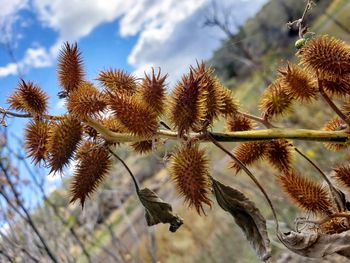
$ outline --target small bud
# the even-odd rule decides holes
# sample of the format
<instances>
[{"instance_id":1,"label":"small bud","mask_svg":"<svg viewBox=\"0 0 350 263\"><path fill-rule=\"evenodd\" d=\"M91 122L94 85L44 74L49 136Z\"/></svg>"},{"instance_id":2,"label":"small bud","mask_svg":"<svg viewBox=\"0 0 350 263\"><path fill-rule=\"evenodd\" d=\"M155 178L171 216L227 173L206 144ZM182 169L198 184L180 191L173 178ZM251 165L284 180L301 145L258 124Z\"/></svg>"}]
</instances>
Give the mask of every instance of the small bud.
<instances>
[{"instance_id":1,"label":"small bud","mask_svg":"<svg viewBox=\"0 0 350 263\"><path fill-rule=\"evenodd\" d=\"M295 48L299 50L300 49L305 45L306 41L306 39L302 38L300 39L298 39L295 43Z\"/></svg>"}]
</instances>

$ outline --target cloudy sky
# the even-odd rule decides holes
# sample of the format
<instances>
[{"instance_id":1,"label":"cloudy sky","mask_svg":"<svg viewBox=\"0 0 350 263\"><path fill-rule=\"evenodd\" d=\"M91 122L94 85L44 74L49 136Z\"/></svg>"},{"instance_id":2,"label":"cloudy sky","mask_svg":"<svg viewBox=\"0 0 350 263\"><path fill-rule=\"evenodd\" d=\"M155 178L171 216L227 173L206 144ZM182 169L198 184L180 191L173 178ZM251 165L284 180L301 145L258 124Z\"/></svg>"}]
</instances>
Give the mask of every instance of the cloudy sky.
<instances>
[{"instance_id":1,"label":"cloudy sky","mask_svg":"<svg viewBox=\"0 0 350 263\"><path fill-rule=\"evenodd\" d=\"M0 107L6 108L6 99L17 85L20 75L26 80L33 81L49 93L51 102L50 113L57 113L62 112L64 103L60 102L57 97L59 90L56 73L56 63L58 53L64 41L77 42L83 54L84 62L90 80L95 79L100 70L111 68L122 68L139 76L143 76L143 72L153 67L161 67L163 72L169 74L168 84L171 88L182 73L188 70L189 65L210 58L214 50L218 48L225 35L219 30L202 26L206 18L212 9L212 0L68 0L0 0ZM249 17L253 16L267 0L217 0L217 4L224 10L231 10L236 23L242 23ZM18 136L22 134L24 120L9 120L10 130Z\"/></svg>"},{"instance_id":2,"label":"cloudy sky","mask_svg":"<svg viewBox=\"0 0 350 263\"><path fill-rule=\"evenodd\" d=\"M161 67L163 71L169 73L169 85L171 86L180 75L185 72L190 64L194 64L196 60L209 59L213 51L218 48L224 36L218 29L214 28L203 27L204 19L210 12L212 5L211 0L62 0L0 0L0 80L1 96L0 102L3 106L5 96L9 95L18 82L18 74L22 74L24 78L34 81L49 92L53 105L57 104L56 95L59 89L56 78L56 61L58 52L64 41L77 42L82 51L89 78L94 79L100 70L110 68L123 68L128 71L142 76L143 72L153 67ZM237 23L241 23L248 17L253 16L266 0L217 0L218 5L231 10ZM51 106L51 110L55 111L55 106Z\"/></svg>"}]
</instances>

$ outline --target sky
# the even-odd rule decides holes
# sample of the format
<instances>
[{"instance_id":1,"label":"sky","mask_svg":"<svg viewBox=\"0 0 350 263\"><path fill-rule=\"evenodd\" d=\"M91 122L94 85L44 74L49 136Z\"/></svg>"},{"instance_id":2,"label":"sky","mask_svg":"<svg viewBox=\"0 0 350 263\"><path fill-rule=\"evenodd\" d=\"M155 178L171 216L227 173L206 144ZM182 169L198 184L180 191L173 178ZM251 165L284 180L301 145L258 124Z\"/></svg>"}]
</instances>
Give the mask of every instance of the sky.
<instances>
[{"instance_id":1,"label":"sky","mask_svg":"<svg viewBox=\"0 0 350 263\"><path fill-rule=\"evenodd\" d=\"M225 38L225 34L216 28L203 26L206 16L210 15L213 0L70 0L0 0L0 107L7 108L6 99L16 87L21 76L26 80L32 81L41 87L50 95L50 113L57 114L64 112L64 103L57 98L57 94L60 90L57 79L57 73L56 68L59 51L65 41L72 43L77 42L83 56L88 79L93 81L101 70L112 68L123 69L140 77L153 67L160 67L163 73L168 73L168 87L173 87L182 74L188 71L189 65L194 65L198 61L209 59ZM231 10L235 23L240 24L257 12L267 0L217 0L217 5L224 10ZM10 127L15 134L21 137L24 120L9 120Z\"/></svg>"}]
</instances>

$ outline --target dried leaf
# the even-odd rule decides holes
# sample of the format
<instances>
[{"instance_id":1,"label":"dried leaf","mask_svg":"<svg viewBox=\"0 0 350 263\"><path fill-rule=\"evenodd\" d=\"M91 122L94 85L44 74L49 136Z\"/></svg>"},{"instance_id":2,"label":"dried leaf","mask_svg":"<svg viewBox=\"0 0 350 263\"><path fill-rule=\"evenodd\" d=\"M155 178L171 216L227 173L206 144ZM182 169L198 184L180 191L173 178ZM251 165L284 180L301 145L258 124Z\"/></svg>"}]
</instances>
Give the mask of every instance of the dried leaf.
<instances>
[{"instance_id":1,"label":"dried leaf","mask_svg":"<svg viewBox=\"0 0 350 263\"><path fill-rule=\"evenodd\" d=\"M265 261L271 257L271 252L270 241L267 234L266 221L252 201L251 201L245 196L240 192L213 179L213 185L214 193L218 203L222 209L230 213L234 218L236 223L242 230L254 249L261 260Z\"/></svg>"},{"instance_id":2,"label":"dried leaf","mask_svg":"<svg viewBox=\"0 0 350 263\"><path fill-rule=\"evenodd\" d=\"M311 258L322 258L328 255L336 253L350 259L350 230L338 234L334 234L330 235L328 234L304 232L296 232L292 231L287 233L278 233L278 237L281 242L290 250L300 255Z\"/></svg>"},{"instance_id":3,"label":"dried leaf","mask_svg":"<svg viewBox=\"0 0 350 263\"><path fill-rule=\"evenodd\" d=\"M154 192L147 188L139 190L138 194L141 202L145 208L146 213L145 215L148 226L155 225L159 223L170 223L169 231L174 232L183 224L183 220L178 216L173 214L171 205L165 202Z\"/></svg>"}]
</instances>

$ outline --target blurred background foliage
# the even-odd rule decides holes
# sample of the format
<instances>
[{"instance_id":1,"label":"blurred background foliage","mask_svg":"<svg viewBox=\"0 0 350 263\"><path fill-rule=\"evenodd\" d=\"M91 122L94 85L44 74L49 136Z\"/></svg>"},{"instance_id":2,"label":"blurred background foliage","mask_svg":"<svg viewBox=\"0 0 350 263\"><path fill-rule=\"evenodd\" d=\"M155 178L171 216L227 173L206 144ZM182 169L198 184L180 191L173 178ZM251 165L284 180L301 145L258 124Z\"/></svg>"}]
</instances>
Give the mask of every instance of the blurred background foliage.
<instances>
[{"instance_id":1,"label":"blurred background foliage","mask_svg":"<svg viewBox=\"0 0 350 263\"><path fill-rule=\"evenodd\" d=\"M151 228L147 228L143 209L136 198L133 184L122 166L117 162L112 173L100 189L87 201L83 212L78 204L70 205L68 192L70 179L62 178L63 186L47 195L45 188L46 175L40 169L34 170L25 158L26 154L20 149L13 149L8 145L6 130L2 129L1 138L1 163L4 169L1 173L1 220L7 223L6 230L1 230L0 245L0 262L46 262L50 260L40 239L34 228L38 231L58 262L244 262L258 262L254 252L229 214L221 210L215 203L205 216L200 217L195 211L186 208L171 184L168 171L162 159L173 146L168 143L161 149L148 156L140 156L131 152L129 146L123 146L118 149L119 154L131 168L141 184L156 191L162 199L171 204L176 212L184 219L184 225L175 233L169 233L167 225L159 225ZM286 0L271 0L252 18L239 28L238 32L225 31L227 37L207 64L212 66L224 84L235 92L244 110L258 114L257 104L261 93L277 74L276 69L288 60L295 61L295 52L294 43L299 32L287 28L286 23L299 18L305 7L304 1ZM316 34L329 34L350 43L350 0L319 0L307 19L307 23ZM204 144L211 156L211 172L222 181L239 189L255 202L266 218L272 218L271 213L260 193L241 172L237 175L227 168L229 158L208 144ZM275 172L265 162L260 162L251 169L268 191L278 211L279 218L286 230L294 227L293 222L296 217L304 215L294 205L286 201L286 196L277 184ZM326 121L335 116L320 98L316 103L309 105L295 105L293 113L275 124L286 127L297 127L321 129ZM297 147L318 163L322 170L328 173L337 161L350 158L347 152L335 153L327 151L322 143L296 142ZM320 261L300 257L286 250L275 238L273 223L268 221L273 248L273 256L270 262L345 262L341 257L333 256ZM36 197L43 201L36 207L27 208L27 202L20 197L23 188L30 189ZM302 173L317 179L318 175L308 163L296 156L296 165ZM31 176L29 181L23 181L16 170L16 165L24 165ZM225 129L223 123L219 122L215 125L215 130ZM209 15L205 26L221 26L213 24ZM233 148L236 143L226 143L227 147ZM5 172L12 180L8 181Z\"/></svg>"}]
</instances>

